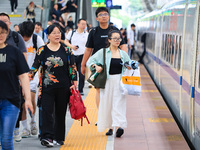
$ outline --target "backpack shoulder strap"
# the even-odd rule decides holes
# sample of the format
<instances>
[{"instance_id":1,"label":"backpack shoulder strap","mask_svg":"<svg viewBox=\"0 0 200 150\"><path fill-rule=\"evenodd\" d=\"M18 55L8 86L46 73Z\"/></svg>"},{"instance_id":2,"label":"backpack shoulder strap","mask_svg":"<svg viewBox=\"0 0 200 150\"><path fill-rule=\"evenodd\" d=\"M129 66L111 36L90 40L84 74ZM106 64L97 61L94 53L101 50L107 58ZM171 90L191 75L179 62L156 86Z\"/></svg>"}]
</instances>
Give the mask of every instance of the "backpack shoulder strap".
<instances>
[{"instance_id":1,"label":"backpack shoulder strap","mask_svg":"<svg viewBox=\"0 0 200 150\"><path fill-rule=\"evenodd\" d=\"M18 36L19 36L17 32L13 31L12 30L12 35L13 39L16 44L16 45L18 48L19 38Z\"/></svg>"},{"instance_id":2,"label":"backpack shoulder strap","mask_svg":"<svg viewBox=\"0 0 200 150\"><path fill-rule=\"evenodd\" d=\"M42 31L42 38L44 41L44 31Z\"/></svg>"},{"instance_id":3,"label":"backpack shoulder strap","mask_svg":"<svg viewBox=\"0 0 200 150\"><path fill-rule=\"evenodd\" d=\"M71 44L71 40L74 33L75 32L76 32L75 28L73 31L72 29L72 33L70 37L69 43Z\"/></svg>"},{"instance_id":4,"label":"backpack shoulder strap","mask_svg":"<svg viewBox=\"0 0 200 150\"><path fill-rule=\"evenodd\" d=\"M35 34L34 33L32 38L33 42L33 49L34 47L37 52L37 35Z\"/></svg>"}]
</instances>

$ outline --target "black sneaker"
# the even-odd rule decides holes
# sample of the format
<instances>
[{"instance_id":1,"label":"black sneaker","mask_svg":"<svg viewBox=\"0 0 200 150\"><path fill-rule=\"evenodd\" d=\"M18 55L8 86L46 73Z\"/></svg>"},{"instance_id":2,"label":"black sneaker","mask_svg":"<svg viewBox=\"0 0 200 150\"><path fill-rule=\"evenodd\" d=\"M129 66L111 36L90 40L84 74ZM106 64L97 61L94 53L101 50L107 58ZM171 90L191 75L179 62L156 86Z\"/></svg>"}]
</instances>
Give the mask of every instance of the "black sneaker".
<instances>
[{"instance_id":1,"label":"black sneaker","mask_svg":"<svg viewBox=\"0 0 200 150\"><path fill-rule=\"evenodd\" d=\"M97 122L96 121L95 126L97 126Z\"/></svg>"},{"instance_id":2,"label":"black sneaker","mask_svg":"<svg viewBox=\"0 0 200 150\"><path fill-rule=\"evenodd\" d=\"M41 143L43 146L52 147L54 146L53 141L54 140L48 139L43 139L42 138Z\"/></svg>"},{"instance_id":3,"label":"black sneaker","mask_svg":"<svg viewBox=\"0 0 200 150\"><path fill-rule=\"evenodd\" d=\"M80 92L81 96L84 96L84 93L82 92Z\"/></svg>"},{"instance_id":4,"label":"black sneaker","mask_svg":"<svg viewBox=\"0 0 200 150\"><path fill-rule=\"evenodd\" d=\"M107 133L105 134L108 136L113 135L113 129L109 129Z\"/></svg>"},{"instance_id":5,"label":"black sneaker","mask_svg":"<svg viewBox=\"0 0 200 150\"><path fill-rule=\"evenodd\" d=\"M116 137L121 137L123 135L124 131L122 128L118 128L118 130L116 132Z\"/></svg>"},{"instance_id":6,"label":"black sneaker","mask_svg":"<svg viewBox=\"0 0 200 150\"><path fill-rule=\"evenodd\" d=\"M57 141L57 145L64 145L64 141Z\"/></svg>"}]
</instances>

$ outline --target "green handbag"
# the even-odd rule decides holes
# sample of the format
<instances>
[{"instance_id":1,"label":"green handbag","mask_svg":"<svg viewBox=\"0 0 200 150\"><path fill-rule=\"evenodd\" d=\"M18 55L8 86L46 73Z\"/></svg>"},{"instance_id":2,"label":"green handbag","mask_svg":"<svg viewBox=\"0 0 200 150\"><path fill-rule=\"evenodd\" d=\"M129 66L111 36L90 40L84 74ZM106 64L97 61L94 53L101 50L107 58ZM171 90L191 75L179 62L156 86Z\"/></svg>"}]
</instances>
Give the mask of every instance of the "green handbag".
<instances>
[{"instance_id":1,"label":"green handbag","mask_svg":"<svg viewBox=\"0 0 200 150\"><path fill-rule=\"evenodd\" d=\"M88 82L92 84L95 88L103 88L104 90L105 86L107 77L106 67L105 60L106 59L105 56L105 51L106 51L104 47L103 50L103 65L99 65L104 69L100 72L102 73L100 73L96 76L94 80L91 80L91 78L96 72L96 70L92 71L92 73L88 79L87 80Z\"/></svg>"}]
</instances>

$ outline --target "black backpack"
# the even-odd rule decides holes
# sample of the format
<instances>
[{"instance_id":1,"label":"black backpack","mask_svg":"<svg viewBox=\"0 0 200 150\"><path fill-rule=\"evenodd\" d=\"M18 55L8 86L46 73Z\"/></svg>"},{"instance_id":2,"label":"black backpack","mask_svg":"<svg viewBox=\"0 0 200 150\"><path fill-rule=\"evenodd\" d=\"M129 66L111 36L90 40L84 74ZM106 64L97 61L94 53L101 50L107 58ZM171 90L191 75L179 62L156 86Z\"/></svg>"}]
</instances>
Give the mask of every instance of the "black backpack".
<instances>
[{"instance_id":1,"label":"black backpack","mask_svg":"<svg viewBox=\"0 0 200 150\"><path fill-rule=\"evenodd\" d=\"M18 47L19 39L19 37L17 36L19 36L17 32L13 31L12 30L12 35L14 42L15 42L17 47ZM32 38L33 42L33 49L34 47L36 51L37 49L37 35L35 34L34 33Z\"/></svg>"}]
</instances>

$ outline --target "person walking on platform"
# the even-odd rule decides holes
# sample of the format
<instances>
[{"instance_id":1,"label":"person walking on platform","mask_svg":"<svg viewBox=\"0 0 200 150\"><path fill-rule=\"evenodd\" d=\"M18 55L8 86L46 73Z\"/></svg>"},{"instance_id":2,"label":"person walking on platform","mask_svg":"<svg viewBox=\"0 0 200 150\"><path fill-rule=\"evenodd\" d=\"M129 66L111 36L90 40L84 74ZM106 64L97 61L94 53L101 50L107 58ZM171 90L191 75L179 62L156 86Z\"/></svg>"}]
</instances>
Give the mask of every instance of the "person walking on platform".
<instances>
[{"instance_id":1,"label":"person walking on platform","mask_svg":"<svg viewBox=\"0 0 200 150\"><path fill-rule=\"evenodd\" d=\"M109 19L109 12L107 8L103 7L99 7L96 11L96 19L99 23L99 26L96 27L91 30L88 36L88 41L87 39L86 47L81 65L81 71L83 75L85 75L86 65L86 63L90 56L96 53L99 49L107 47L105 42L107 37L108 37L108 33L111 29L115 30L119 30L116 27L108 25ZM100 95L100 90L96 88L96 102L97 108L99 107ZM120 47L120 49L125 51L126 52L127 52L127 48L126 45L123 40L122 40L119 47ZM101 58L103 55L100 57Z\"/></svg>"},{"instance_id":2,"label":"person walking on platform","mask_svg":"<svg viewBox=\"0 0 200 150\"><path fill-rule=\"evenodd\" d=\"M70 90L72 87L75 91L75 87L77 84L77 74L76 67L73 54L69 48L64 46L60 44L61 36L61 29L54 24L47 28L47 36L49 40L48 44L39 48L36 55L34 62L29 73L30 80L32 80L34 76L40 67L40 74L39 93L38 95L41 102L42 110L42 118L41 141L41 145L49 147L53 147L53 139L57 140L57 145L63 145L65 137L65 119L67 107L69 100L70 94Z\"/></svg>"},{"instance_id":3,"label":"person walking on platform","mask_svg":"<svg viewBox=\"0 0 200 150\"><path fill-rule=\"evenodd\" d=\"M27 60L29 68L31 68L35 58L37 49L42 46L44 45L44 43L41 37L36 35L37 34L33 34L34 30L34 23L33 23L30 21L24 21L20 26L20 32L25 42L27 50ZM35 114L36 110L35 95L37 90L37 86L39 82L39 80L38 73L31 82L30 80L30 87L31 95L31 99L34 111L32 115L31 116L31 120L30 124L31 128L30 127L31 131L28 129L26 112L24 108L25 108L23 103L22 120L22 122L21 120L23 126L22 135L21 133L22 138L26 138L30 136L31 134L33 135L37 135L38 130L36 125Z\"/></svg>"},{"instance_id":4,"label":"person walking on platform","mask_svg":"<svg viewBox=\"0 0 200 150\"><path fill-rule=\"evenodd\" d=\"M82 96L83 94L84 96L83 90L85 81L85 77L81 72L81 64L83 56L85 49L85 45L87 40L88 34L88 32L85 32L84 29L86 28L87 24L86 20L84 19L79 19L78 22L77 26L78 26L77 30L74 30L69 32L65 41L65 44L71 48L72 48L73 54L74 52L75 60L76 64L79 75L79 78L78 89Z\"/></svg>"},{"instance_id":5,"label":"person walking on platform","mask_svg":"<svg viewBox=\"0 0 200 150\"><path fill-rule=\"evenodd\" d=\"M20 108L20 104L19 79L22 86L24 93L26 110L30 109L31 113L33 112L33 108L31 102L30 90L29 81L27 73L29 69L24 56L21 51L17 48L13 46L6 43L6 37L8 36L9 30L6 24L2 21L0 21L0 76L0 81L1 85L0 96L0 134L2 150L14 150L13 139L13 135L15 127L19 113Z\"/></svg>"},{"instance_id":6,"label":"person walking on platform","mask_svg":"<svg viewBox=\"0 0 200 150\"><path fill-rule=\"evenodd\" d=\"M11 10L11 14L17 13L18 0L10 0Z\"/></svg>"},{"instance_id":7,"label":"person walking on platform","mask_svg":"<svg viewBox=\"0 0 200 150\"><path fill-rule=\"evenodd\" d=\"M134 56L135 48L136 39L135 24L131 24L131 29L128 31L127 35L128 45L130 52L130 58L131 60L132 56Z\"/></svg>"},{"instance_id":8,"label":"person walking on platform","mask_svg":"<svg viewBox=\"0 0 200 150\"><path fill-rule=\"evenodd\" d=\"M43 9L44 8L39 5L35 5L33 1L32 0L26 8L24 12L24 18L27 18L28 21L32 20L34 24L36 22L35 20L35 16L36 16L34 9L35 11L35 7L36 9L37 7L41 9L42 11Z\"/></svg>"},{"instance_id":9,"label":"person walking on platform","mask_svg":"<svg viewBox=\"0 0 200 150\"><path fill-rule=\"evenodd\" d=\"M127 53L118 48L119 45L122 40L122 36L119 30L113 30L108 33L108 38L107 40L108 44L106 49L105 56L106 60L105 61L107 69L107 78L106 82L105 89L100 89L100 100L98 113L97 128L99 132L104 132L106 128L110 128L106 135L112 135L113 133L113 128L117 126L116 137L121 137L124 132L123 128L127 128L126 111L126 96L121 94L120 86L120 82L122 75L126 68L123 64L128 61L130 61L130 59ZM97 65L103 65L103 49L101 49L92 56L90 58L88 63L91 70L91 71L95 69L96 71L100 73L102 71L102 67ZM128 69L132 69L130 68L128 67Z\"/></svg>"},{"instance_id":10,"label":"person walking on platform","mask_svg":"<svg viewBox=\"0 0 200 150\"><path fill-rule=\"evenodd\" d=\"M34 34L39 35L43 40L45 44L49 41L47 41L47 36L45 32L44 32L42 28L42 24L40 22L36 22L35 25Z\"/></svg>"},{"instance_id":11,"label":"person walking on platform","mask_svg":"<svg viewBox=\"0 0 200 150\"><path fill-rule=\"evenodd\" d=\"M11 23L10 20L10 16L9 18L8 14L4 13L0 13L0 20L4 22L7 26L9 30L8 31L7 40L6 38L6 43L13 46L17 48L19 48L19 49L23 54L26 59L27 57L27 52L26 48L25 43L22 37L19 33L16 32L11 30L10 27ZM20 124L19 121L21 120L22 106L20 106L20 112L19 117L17 121L14 133L14 140L18 142L22 141L21 140L21 137L19 132L19 128ZM20 90L21 92L19 93L23 93L22 92L21 88L20 86ZM21 99L22 101L23 97L21 94Z\"/></svg>"}]
</instances>

